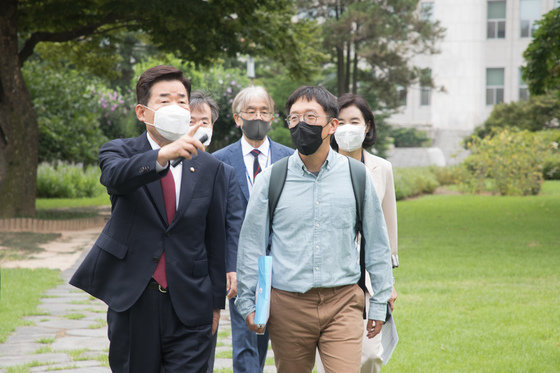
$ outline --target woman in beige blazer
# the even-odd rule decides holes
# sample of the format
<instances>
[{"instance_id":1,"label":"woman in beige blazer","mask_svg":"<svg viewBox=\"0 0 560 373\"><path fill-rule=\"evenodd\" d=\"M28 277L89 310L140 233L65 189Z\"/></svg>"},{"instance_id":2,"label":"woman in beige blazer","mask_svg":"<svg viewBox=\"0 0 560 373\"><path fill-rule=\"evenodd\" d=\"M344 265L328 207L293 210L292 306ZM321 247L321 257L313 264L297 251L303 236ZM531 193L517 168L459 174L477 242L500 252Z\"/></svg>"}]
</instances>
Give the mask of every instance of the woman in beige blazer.
<instances>
[{"instance_id":1,"label":"woman in beige blazer","mask_svg":"<svg viewBox=\"0 0 560 373\"><path fill-rule=\"evenodd\" d=\"M392 167L389 161L372 154L364 149L371 147L376 141L376 132L373 113L365 100L360 96L348 93L339 97L338 101L339 111L339 125L331 142L331 146L340 153L356 159L363 162L373 179L375 189L381 204L386 224L391 249L393 268L398 267L397 222L396 200ZM362 347L361 373L376 373L380 371L382 363L381 354L381 333L371 339L367 338L367 332L365 329ZM366 286L368 291L367 298L372 295L371 285L368 274L366 273ZM392 310L397 296L395 287L389 302ZM319 359L317 359L318 372L323 373L324 369ZM366 299L366 307L370 300Z\"/></svg>"}]
</instances>

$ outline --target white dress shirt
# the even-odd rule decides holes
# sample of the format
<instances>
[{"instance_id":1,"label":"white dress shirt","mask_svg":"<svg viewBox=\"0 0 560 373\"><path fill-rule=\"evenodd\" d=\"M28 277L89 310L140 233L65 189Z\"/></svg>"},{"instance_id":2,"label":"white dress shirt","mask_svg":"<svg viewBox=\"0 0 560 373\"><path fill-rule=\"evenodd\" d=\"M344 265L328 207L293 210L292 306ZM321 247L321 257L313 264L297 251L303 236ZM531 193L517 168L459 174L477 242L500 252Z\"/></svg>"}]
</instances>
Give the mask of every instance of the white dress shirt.
<instances>
[{"instance_id":1,"label":"white dress shirt","mask_svg":"<svg viewBox=\"0 0 560 373\"><path fill-rule=\"evenodd\" d=\"M254 149L252 145L251 146L243 136L241 139L242 150L246 171L246 178L249 190L249 194L251 194L253 187L254 183L253 176L253 172L254 156L250 153ZM257 149L261 152L258 156L262 171L263 170L271 165L270 148L270 143L267 136L264 141Z\"/></svg>"},{"instance_id":2,"label":"white dress shirt","mask_svg":"<svg viewBox=\"0 0 560 373\"><path fill-rule=\"evenodd\" d=\"M170 166L170 172L172 172L175 184L176 200L175 198L176 205L176 209L178 209L179 200L180 196L180 189L182 177L182 162L175 167ZM151 136L147 132L147 137L150 144L153 150L160 149L160 146L153 140ZM160 165L156 159L156 172L160 172L167 168L167 164L163 166Z\"/></svg>"}]
</instances>

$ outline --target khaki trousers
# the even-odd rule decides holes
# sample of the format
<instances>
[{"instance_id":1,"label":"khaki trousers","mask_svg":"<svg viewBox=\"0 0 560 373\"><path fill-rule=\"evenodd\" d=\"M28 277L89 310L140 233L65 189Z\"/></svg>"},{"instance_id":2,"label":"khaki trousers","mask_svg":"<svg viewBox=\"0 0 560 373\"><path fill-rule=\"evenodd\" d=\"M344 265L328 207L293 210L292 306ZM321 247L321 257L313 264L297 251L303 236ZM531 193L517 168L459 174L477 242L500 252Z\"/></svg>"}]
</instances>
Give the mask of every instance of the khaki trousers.
<instances>
[{"instance_id":1,"label":"khaki trousers","mask_svg":"<svg viewBox=\"0 0 560 373\"><path fill-rule=\"evenodd\" d=\"M275 359L276 368L278 373L307 373L312 371L315 361L315 352L317 347L327 373L354 372L359 372L362 346L362 338L364 327L362 316L364 304L364 293L356 284L332 288L314 288L303 294L272 289L268 328Z\"/></svg>"},{"instance_id":2,"label":"khaki trousers","mask_svg":"<svg viewBox=\"0 0 560 373\"><path fill-rule=\"evenodd\" d=\"M366 328L368 320L364 320L364 331L362 344L361 365L360 373L380 373L383 361L381 357L383 350L381 343L381 333L380 333L370 340L367 336L367 332ZM317 373L325 373L325 368L324 368L319 355L316 355L316 361ZM369 300L370 296L368 292L365 294L366 314L369 312Z\"/></svg>"}]
</instances>

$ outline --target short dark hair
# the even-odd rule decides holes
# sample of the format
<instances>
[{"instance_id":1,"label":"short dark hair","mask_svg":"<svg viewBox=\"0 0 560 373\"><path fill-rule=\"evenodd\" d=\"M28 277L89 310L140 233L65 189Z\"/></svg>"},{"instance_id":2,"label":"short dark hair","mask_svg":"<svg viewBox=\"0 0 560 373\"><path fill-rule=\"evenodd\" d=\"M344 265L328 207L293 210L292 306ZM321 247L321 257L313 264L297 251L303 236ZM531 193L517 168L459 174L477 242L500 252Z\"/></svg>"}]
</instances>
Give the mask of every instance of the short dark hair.
<instances>
[{"instance_id":1,"label":"short dark hair","mask_svg":"<svg viewBox=\"0 0 560 373\"><path fill-rule=\"evenodd\" d=\"M325 88L317 86L302 86L292 93L287 100L285 108L286 110L286 115L289 115L292 105L299 99L303 97L308 101L314 100L321 105L328 117L337 118L338 114L337 98Z\"/></svg>"},{"instance_id":2,"label":"short dark hair","mask_svg":"<svg viewBox=\"0 0 560 373\"><path fill-rule=\"evenodd\" d=\"M219 117L219 108L216 102L211 97L208 93L199 90L195 90L190 97L190 103L191 109L200 107L206 104L209 106L211 113L211 118L213 125Z\"/></svg>"},{"instance_id":3,"label":"short dark hair","mask_svg":"<svg viewBox=\"0 0 560 373\"><path fill-rule=\"evenodd\" d=\"M181 70L171 66L163 65L159 65L146 70L140 77L136 85L137 103L143 105L147 105L150 98L152 85L160 81L167 81L178 80L183 84L187 92L188 97L190 97L191 87L191 83L184 75Z\"/></svg>"},{"instance_id":4,"label":"short dark hair","mask_svg":"<svg viewBox=\"0 0 560 373\"><path fill-rule=\"evenodd\" d=\"M362 96L350 93L345 93L338 98L338 106L339 112L348 107L352 106L356 106L361 112L364 118L367 127L369 124L369 129L362 144L362 148L368 148L375 144L377 137L375 123L374 119L374 115L370 107L366 101Z\"/></svg>"}]
</instances>

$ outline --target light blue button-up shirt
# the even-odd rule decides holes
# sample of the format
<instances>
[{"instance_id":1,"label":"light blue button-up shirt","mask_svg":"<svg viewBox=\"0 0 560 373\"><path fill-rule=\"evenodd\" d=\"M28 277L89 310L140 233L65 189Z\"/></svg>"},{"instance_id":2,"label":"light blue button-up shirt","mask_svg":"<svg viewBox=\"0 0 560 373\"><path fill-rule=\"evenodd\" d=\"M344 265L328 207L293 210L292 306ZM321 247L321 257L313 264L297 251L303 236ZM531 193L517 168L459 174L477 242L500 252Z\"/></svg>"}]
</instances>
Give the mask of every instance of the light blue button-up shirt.
<instances>
[{"instance_id":1,"label":"light blue button-up shirt","mask_svg":"<svg viewBox=\"0 0 560 373\"><path fill-rule=\"evenodd\" d=\"M349 171L348 159L331 149L318 175L308 172L297 151L289 158L286 181L273 218L271 235L272 277L272 287L280 290L302 293L317 287L333 287L356 284L360 277L359 253L356 247L356 204ZM255 292L258 275L258 257L266 254L266 248L269 241L268 190L272 167L268 167L256 178L239 238L237 270L238 278L238 295L235 303L244 320L255 309ZM374 295L370 299L369 319L385 321L387 303L392 291L393 280L389 241L381 207L371 177L366 177L363 224L363 231L365 239L365 266L370 275Z\"/></svg>"}]
</instances>

